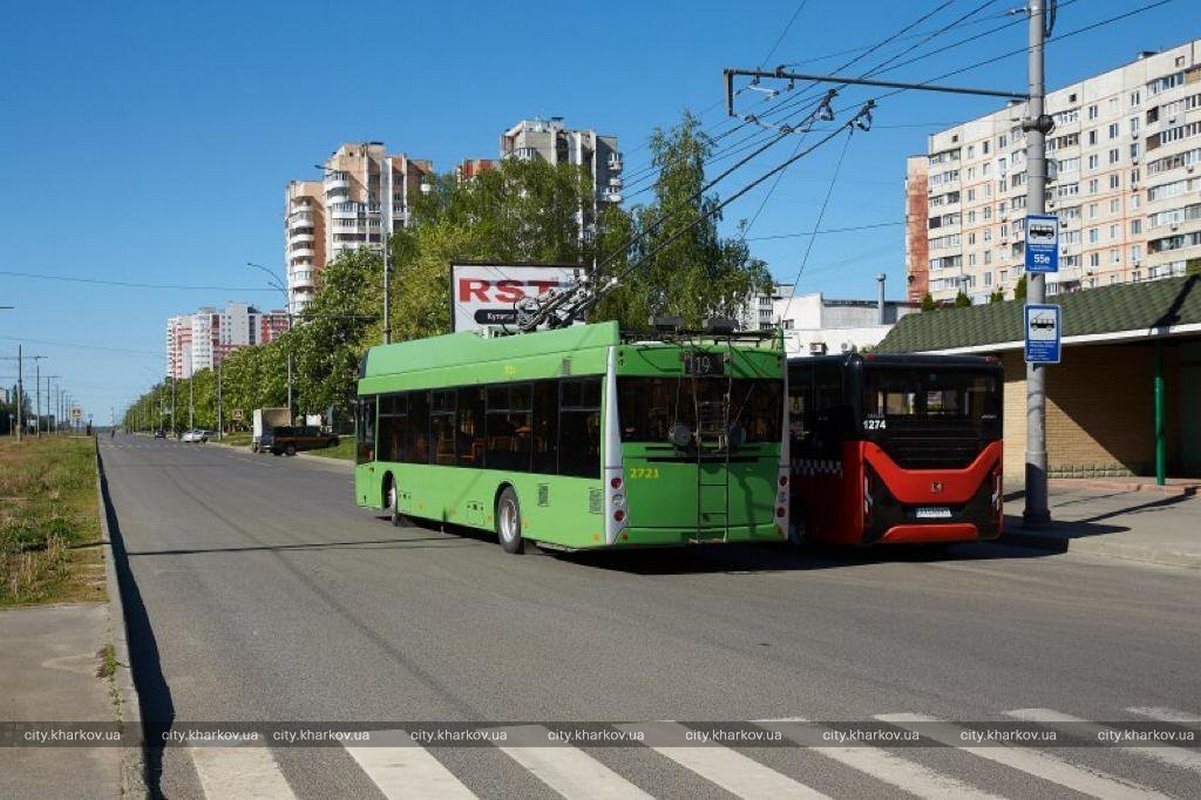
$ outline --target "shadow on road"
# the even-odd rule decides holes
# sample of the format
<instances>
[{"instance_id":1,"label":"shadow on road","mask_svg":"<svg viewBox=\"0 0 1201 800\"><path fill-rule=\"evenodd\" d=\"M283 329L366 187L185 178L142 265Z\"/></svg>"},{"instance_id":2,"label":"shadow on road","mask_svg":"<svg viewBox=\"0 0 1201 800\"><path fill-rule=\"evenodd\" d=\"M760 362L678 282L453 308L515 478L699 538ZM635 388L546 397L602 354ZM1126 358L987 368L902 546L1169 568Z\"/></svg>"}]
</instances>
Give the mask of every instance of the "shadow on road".
<instances>
[{"instance_id":1,"label":"shadow on road","mask_svg":"<svg viewBox=\"0 0 1201 800\"><path fill-rule=\"evenodd\" d=\"M101 467L100 476L101 496L110 536L121 601L123 605L133 681L138 693L143 732L144 777L148 796L156 799L164 797L161 786L165 733L172 729L175 714L171 692L162 671L158 646L141 594L131 570L128 555L109 491L107 479Z\"/></svg>"}]
</instances>

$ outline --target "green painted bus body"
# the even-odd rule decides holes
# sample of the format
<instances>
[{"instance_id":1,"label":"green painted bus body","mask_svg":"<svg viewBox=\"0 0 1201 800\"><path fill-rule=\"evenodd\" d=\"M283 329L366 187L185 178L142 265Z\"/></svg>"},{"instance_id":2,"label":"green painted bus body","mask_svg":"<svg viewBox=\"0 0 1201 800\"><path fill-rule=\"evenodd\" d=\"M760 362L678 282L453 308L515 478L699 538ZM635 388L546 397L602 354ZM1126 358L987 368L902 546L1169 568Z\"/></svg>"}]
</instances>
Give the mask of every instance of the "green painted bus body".
<instances>
[{"instance_id":1,"label":"green painted bus body","mask_svg":"<svg viewBox=\"0 0 1201 800\"><path fill-rule=\"evenodd\" d=\"M702 541L781 541L787 532L777 515L778 485L783 458L781 439L748 443L727 453L710 452L685 458L669 441L619 443L620 460L613 458L613 439L603 433L613 396L604 380L612 357L619 387L623 378L674 379L684 376L683 351L727 354L726 376L778 386L782 419L785 360L778 341L728 344L710 339L697 343L625 342L616 323L601 323L528 334L487 338L471 331L371 348L365 358L358 386L360 401L374 399L380 404L393 393L559 380L601 379L599 468L593 478L521 471L376 460L378 424L373 425L369 452L360 452L354 478L356 503L367 508L387 509L386 482L395 481L398 511L407 516L494 531L496 502L503 488L511 485L519 498L524 539L572 549L618 546L679 545ZM606 537L606 516L613 463L620 463L627 518L619 536ZM562 458L578 443L559 439L557 458Z\"/></svg>"}]
</instances>

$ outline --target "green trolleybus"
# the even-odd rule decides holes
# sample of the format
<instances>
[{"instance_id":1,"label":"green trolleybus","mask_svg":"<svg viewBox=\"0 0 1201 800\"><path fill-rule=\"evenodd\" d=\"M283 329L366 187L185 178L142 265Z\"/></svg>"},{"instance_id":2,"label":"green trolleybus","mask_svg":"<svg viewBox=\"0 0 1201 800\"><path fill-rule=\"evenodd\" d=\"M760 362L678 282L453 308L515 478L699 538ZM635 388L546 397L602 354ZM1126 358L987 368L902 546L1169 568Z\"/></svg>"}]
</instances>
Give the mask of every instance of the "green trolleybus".
<instances>
[{"instance_id":1,"label":"green trolleybus","mask_svg":"<svg viewBox=\"0 0 1201 800\"><path fill-rule=\"evenodd\" d=\"M782 541L788 532L788 449L785 401L786 362L778 335L683 332L624 335L613 322L508 336L466 332L371 348L362 361L358 386L355 492L358 505L389 511L394 524L411 517L494 531L507 552L521 552L525 541L569 549L682 544L715 541Z\"/></svg>"}]
</instances>

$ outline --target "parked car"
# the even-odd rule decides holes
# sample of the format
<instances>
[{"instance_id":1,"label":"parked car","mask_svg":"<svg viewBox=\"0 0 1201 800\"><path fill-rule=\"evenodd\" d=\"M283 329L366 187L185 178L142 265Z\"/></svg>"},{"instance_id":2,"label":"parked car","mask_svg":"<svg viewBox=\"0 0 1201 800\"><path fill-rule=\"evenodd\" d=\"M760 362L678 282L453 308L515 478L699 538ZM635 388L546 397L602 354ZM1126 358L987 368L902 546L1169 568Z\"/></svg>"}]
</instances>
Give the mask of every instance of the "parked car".
<instances>
[{"instance_id":1,"label":"parked car","mask_svg":"<svg viewBox=\"0 0 1201 800\"><path fill-rule=\"evenodd\" d=\"M154 438L159 439L166 439L166 433L165 429L161 428L157 428L154 432Z\"/></svg>"},{"instance_id":2,"label":"parked car","mask_svg":"<svg viewBox=\"0 0 1201 800\"><path fill-rule=\"evenodd\" d=\"M208 439L208 432L201 429L192 429L183 433L180 440L185 443L205 443Z\"/></svg>"},{"instance_id":3,"label":"parked car","mask_svg":"<svg viewBox=\"0 0 1201 800\"><path fill-rule=\"evenodd\" d=\"M320 428L313 426L296 427L278 426L263 434L259 443L260 451L268 450L275 455L292 455L300 451L333 447L340 443L337 435L322 432Z\"/></svg>"}]
</instances>

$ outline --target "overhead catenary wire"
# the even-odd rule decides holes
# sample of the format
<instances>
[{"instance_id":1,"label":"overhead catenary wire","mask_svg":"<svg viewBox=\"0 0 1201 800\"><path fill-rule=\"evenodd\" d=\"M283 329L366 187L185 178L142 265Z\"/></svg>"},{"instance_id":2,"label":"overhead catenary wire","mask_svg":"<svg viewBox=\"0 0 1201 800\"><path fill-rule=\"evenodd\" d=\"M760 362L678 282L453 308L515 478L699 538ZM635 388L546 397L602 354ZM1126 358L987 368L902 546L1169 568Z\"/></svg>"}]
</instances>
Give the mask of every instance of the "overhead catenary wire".
<instances>
[{"instance_id":1,"label":"overhead catenary wire","mask_svg":"<svg viewBox=\"0 0 1201 800\"><path fill-rule=\"evenodd\" d=\"M841 152L837 161L815 224L815 229L820 228L831 198L854 131L854 127L850 127ZM796 288L799 284L817 237L815 235L810 237L805 252L792 283L793 291L790 295L781 316L786 317L795 293Z\"/></svg>"},{"instance_id":2,"label":"overhead catenary wire","mask_svg":"<svg viewBox=\"0 0 1201 800\"><path fill-rule=\"evenodd\" d=\"M829 134L802 151L794 154L780 164L744 186L709 210L675 232L654 249L631 264L607 283L595 289L576 304L567 308L567 314L564 321L569 321L592 306L630 274L697 225L716 214L727 206L770 178L787 168L834 138L845 129L852 131L857 127L866 130L870 127L870 116L875 103L869 100L845 125Z\"/></svg>"}]
</instances>

